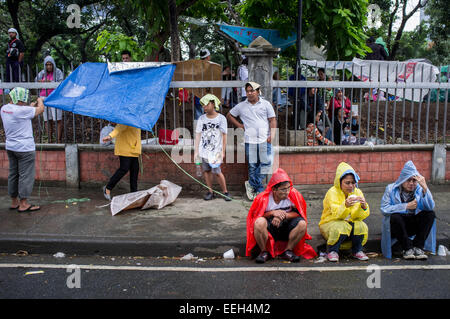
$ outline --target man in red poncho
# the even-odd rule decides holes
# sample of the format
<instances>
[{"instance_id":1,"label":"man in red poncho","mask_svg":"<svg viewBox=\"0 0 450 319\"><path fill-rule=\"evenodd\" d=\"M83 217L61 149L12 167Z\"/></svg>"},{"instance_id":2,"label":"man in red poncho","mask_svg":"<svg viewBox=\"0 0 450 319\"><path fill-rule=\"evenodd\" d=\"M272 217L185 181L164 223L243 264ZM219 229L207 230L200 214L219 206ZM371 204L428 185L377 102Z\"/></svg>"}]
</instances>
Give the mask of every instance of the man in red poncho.
<instances>
[{"instance_id":1,"label":"man in red poncho","mask_svg":"<svg viewBox=\"0 0 450 319\"><path fill-rule=\"evenodd\" d=\"M293 186L292 182L287 174L283 169L279 168L273 174L265 191L259 194L255 199L249 211L247 218L247 235L246 256L251 256L253 252L259 248L260 253L255 260L258 263L263 263L271 257L273 258L279 255L283 259L293 262L298 262L301 256L307 259L315 258L316 253L310 245L304 242L312 238L307 232L306 202L303 197Z\"/></svg>"}]
</instances>

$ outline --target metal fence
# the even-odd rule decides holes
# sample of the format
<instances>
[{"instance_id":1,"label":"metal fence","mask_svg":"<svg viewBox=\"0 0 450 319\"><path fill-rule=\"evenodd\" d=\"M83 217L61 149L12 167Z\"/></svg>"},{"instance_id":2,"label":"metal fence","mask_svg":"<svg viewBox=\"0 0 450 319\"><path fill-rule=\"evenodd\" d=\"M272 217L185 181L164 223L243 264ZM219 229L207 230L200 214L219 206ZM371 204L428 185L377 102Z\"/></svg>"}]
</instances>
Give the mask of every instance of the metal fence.
<instances>
[{"instance_id":1,"label":"metal fence","mask_svg":"<svg viewBox=\"0 0 450 319\"><path fill-rule=\"evenodd\" d=\"M389 82L379 76L372 81L360 81L350 72L333 68L324 68L325 80L320 79L318 66L303 66L301 72L305 79L300 81L290 79L294 73L293 66L279 64L274 69L272 88L264 88L272 91L272 103L276 114L280 146L325 145L327 140L336 145L353 145L447 143L449 136L448 129L450 122L448 111L448 103L450 83L441 81L444 74L439 73L435 82L422 78L416 78L414 73L412 82ZM172 81L160 117L152 133L147 131L142 132L142 137L145 143L156 144L159 129L172 130L185 127L193 137L195 121L201 112L198 100L190 92L194 89L201 89L202 95L216 88L220 88L222 93L221 98L229 97L221 106L220 112L226 115L233 106L243 99L240 93L245 81L230 80L217 81ZM42 114L33 123L36 143L73 143L90 144L99 142L100 130L111 122L87 117L63 111L61 121L54 121L54 128L47 124ZM35 82L31 75L30 68L27 66L20 79L26 81L18 83L0 83L2 106L8 102L8 97L3 91L19 85L32 90L32 96L47 95L48 91L57 87L59 83L48 83ZM341 112L334 112L334 104L339 91L348 99L347 108L345 101ZM419 94L420 100L415 102L398 96L404 96L408 89L413 94ZM2 125L0 131L0 143L5 141ZM56 134L59 128L61 135L58 141ZM4 78L4 70L0 68L2 81ZM51 115L47 108L46 119ZM316 117L318 110L323 110L320 115Z\"/></svg>"}]
</instances>

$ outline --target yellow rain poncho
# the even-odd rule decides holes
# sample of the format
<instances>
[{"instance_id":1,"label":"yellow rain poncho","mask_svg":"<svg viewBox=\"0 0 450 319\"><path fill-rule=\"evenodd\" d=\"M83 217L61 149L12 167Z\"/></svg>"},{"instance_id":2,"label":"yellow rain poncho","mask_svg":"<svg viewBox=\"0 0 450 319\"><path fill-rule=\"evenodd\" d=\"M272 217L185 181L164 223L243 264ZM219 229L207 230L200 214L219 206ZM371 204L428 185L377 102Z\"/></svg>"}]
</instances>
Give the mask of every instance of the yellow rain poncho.
<instances>
[{"instance_id":1,"label":"yellow rain poncho","mask_svg":"<svg viewBox=\"0 0 450 319\"><path fill-rule=\"evenodd\" d=\"M354 175L357 184L359 180L359 177L350 165L342 161L337 168L334 182L334 186L329 189L323 201L323 210L319 226L322 235L327 241L327 245L334 245L338 240L341 234L349 236L353 227L348 222L354 223L354 235L364 235L362 245L366 244L368 236L368 226L362 220L369 216L370 212L368 203L366 210L362 209L360 203L357 203L352 206L347 208L345 204L346 197L340 186L340 180L342 176L350 173ZM356 186L350 195L363 196L362 191L358 188L356 183ZM341 245L340 249L351 249L351 241L347 241Z\"/></svg>"}]
</instances>

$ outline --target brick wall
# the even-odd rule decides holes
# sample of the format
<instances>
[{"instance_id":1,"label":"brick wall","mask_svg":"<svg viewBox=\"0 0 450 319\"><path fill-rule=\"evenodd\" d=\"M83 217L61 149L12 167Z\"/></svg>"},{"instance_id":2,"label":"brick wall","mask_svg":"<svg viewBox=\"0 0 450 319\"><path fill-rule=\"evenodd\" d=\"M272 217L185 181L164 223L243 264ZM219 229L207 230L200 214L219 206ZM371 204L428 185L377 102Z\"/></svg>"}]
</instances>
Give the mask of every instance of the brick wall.
<instances>
[{"instance_id":1,"label":"brick wall","mask_svg":"<svg viewBox=\"0 0 450 319\"><path fill-rule=\"evenodd\" d=\"M446 163L446 170L445 179L446 181L450 181L450 158L449 154L450 150L447 150Z\"/></svg>"},{"instance_id":2,"label":"brick wall","mask_svg":"<svg viewBox=\"0 0 450 319\"><path fill-rule=\"evenodd\" d=\"M43 150L41 151L37 150L36 153L35 172L36 170L36 180L56 181L60 182L64 182L66 179L66 174L65 151L63 150L58 151L52 150ZM0 173L0 179L7 180L9 171L9 162L7 152L6 150L0 150L0 158L1 162Z\"/></svg>"},{"instance_id":3,"label":"brick wall","mask_svg":"<svg viewBox=\"0 0 450 319\"><path fill-rule=\"evenodd\" d=\"M388 182L396 180L400 172L404 165L408 160L412 160L420 172L429 180L431 176L431 169L432 151L404 151L400 152L381 152L359 153L312 153L290 154L280 154L280 167L284 169L290 176L293 180L294 184L333 184L337 166L342 161L347 163L353 167L361 178L361 183L371 183ZM447 175L449 171L449 166L447 166Z\"/></svg>"},{"instance_id":4,"label":"brick wall","mask_svg":"<svg viewBox=\"0 0 450 319\"><path fill-rule=\"evenodd\" d=\"M164 153L161 152L143 153L142 160L142 167L139 177L139 182L143 182L151 184L158 184L162 179L166 179L182 185L194 183L194 181L180 170ZM119 168L119 158L111 152L80 151L80 182L107 182L109 178ZM228 165L224 164L222 170L229 185L242 185L246 179L247 164L238 164ZM195 165L191 163L178 163L179 166L190 174L195 177ZM128 180L128 176L124 178Z\"/></svg>"},{"instance_id":5,"label":"brick wall","mask_svg":"<svg viewBox=\"0 0 450 319\"><path fill-rule=\"evenodd\" d=\"M313 152L291 153L285 153L279 154L279 167L284 168L296 185L319 184L333 184L336 168L341 161L345 161L357 171L361 178L361 183L384 183L394 181L398 176L405 162L409 160L413 161L420 172L429 180L431 175L432 150L423 151L400 151L362 152L317 153ZM79 150L80 183L105 184L119 166L119 160L112 150ZM163 178L185 186L196 183L185 174L162 152L145 152L142 157L143 163L143 173L139 175L139 183L158 184ZM37 150L36 155L36 180L64 182L66 177L64 150ZM247 167L246 163L234 164L226 164L221 167L230 189L242 188L244 182L247 178ZM0 150L0 180L7 181L9 164L7 154L5 150ZM180 163L181 167L195 177L195 165L191 163ZM450 156L446 158L446 181L450 181ZM123 179L128 183L128 176Z\"/></svg>"}]
</instances>

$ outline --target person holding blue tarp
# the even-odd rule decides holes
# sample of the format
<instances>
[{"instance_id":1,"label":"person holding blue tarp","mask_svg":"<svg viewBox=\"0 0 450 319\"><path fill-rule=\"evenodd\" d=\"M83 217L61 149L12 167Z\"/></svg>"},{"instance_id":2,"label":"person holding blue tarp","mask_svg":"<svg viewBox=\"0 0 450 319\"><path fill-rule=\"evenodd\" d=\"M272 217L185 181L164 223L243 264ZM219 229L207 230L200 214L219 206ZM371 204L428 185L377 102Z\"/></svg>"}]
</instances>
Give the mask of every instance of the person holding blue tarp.
<instances>
[{"instance_id":1,"label":"person holding blue tarp","mask_svg":"<svg viewBox=\"0 0 450 319\"><path fill-rule=\"evenodd\" d=\"M384 216L382 226L382 239L381 244L383 255L388 258L392 257L391 247L392 245L392 238L398 240L403 250L403 259L416 259L425 260L427 257L423 250L435 251L435 214L434 210L435 204L431 193L428 187L425 179L418 171L412 161L408 161L404 166L398 179L393 183L387 186L381 201L381 211ZM415 235L414 239L410 238Z\"/></svg>"},{"instance_id":2,"label":"person holding blue tarp","mask_svg":"<svg viewBox=\"0 0 450 319\"><path fill-rule=\"evenodd\" d=\"M35 143L33 135L32 119L43 113L44 109L43 98L38 98L37 102L29 103L30 92L27 88L15 87L9 94L12 102L1 107L1 116L6 138L5 148L7 152L9 163L8 186L8 192L12 200L10 209L20 212L33 212L39 210L40 206L32 204L27 201L31 195L35 179Z\"/></svg>"}]
</instances>

